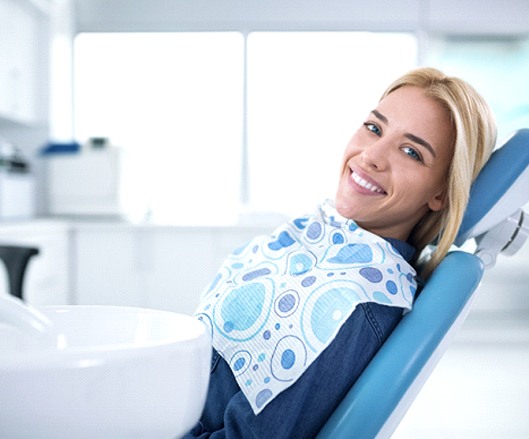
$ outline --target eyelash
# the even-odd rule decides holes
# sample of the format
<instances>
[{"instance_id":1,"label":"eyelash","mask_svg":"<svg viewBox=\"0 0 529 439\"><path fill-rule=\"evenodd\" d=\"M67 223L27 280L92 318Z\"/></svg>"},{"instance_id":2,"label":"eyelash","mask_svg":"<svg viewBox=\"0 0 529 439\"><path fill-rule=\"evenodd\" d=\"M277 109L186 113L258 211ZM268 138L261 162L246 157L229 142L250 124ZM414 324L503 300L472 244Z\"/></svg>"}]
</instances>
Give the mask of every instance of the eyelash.
<instances>
[{"instance_id":1,"label":"eyelash","mask_svg":"<svg viewBox=\"0 0 529 439\"><path fill-rule=\"evenodd\" d=\"M410 146L405 146L401 148L404 152L407 155L413 160L418 161L416 162L424 163L421 154L417 150ZM366 129L377 136L381 136L382 132L380 128L376 123L370 122L364 122L363 124Z\"/></svg>"},{"instance_id":2,"label":"eyelash","mask_svg":"<svg viewBox=\"0 0 529 439\"><path fill-rule=\"evenodd\" d=\"M413 148L409 146L404 146L402 149L408 156L414 160L419 161L417 162L423 163L423 160L420 154ZM406 152L406 150L408 150L411 152Z\"/></svg>"},{"instance_id":3,"label":"eyelash","mask_svg":"<svg viewBox=\"0 0 529 439\"><path fill-rule=\"evenodd\" d=\"M374 123L370 122L364 122L363 124L366 129L379 136L382 134L382 131L378 125ZM374 131L373 128L377 130L377 132Z\"/></svg>"}]
</instances>

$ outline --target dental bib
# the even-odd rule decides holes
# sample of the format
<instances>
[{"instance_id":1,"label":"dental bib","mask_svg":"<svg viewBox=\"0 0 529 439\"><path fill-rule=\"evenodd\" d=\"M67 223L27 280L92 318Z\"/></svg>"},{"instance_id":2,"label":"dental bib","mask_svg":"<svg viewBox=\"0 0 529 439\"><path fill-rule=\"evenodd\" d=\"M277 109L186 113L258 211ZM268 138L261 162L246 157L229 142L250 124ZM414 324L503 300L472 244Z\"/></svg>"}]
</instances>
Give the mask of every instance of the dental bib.
<instances>
[{"instance_id":1,"label":"dental bib","mask_svg":"<svg viewBox=\"0 0 529 439\"><path fill-rule=\"evenodd\" d=\"M213 346L225 359L256 415L281 392L291 386L334 339L341 327L360 303L371 302L410 310L417 286L415 270L386 240L361 228L353 221L339 216L331 201L327 201L319 207L314 215L298 218L281 226L270 236L257 237L227 258L203 297L195 315L206 324L211 332Z\"/></svg>"}]
</instances>

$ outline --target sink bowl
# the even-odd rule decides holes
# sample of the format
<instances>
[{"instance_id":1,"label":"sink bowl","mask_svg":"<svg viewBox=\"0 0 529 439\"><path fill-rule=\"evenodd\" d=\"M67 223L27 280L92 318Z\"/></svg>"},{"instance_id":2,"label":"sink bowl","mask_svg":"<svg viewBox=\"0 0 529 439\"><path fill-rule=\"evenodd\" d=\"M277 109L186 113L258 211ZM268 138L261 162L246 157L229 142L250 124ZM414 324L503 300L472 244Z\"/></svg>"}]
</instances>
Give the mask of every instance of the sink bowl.
<instances>
[{"instance_id":1,"label":"sink bowl","mask_svg":"<svg viewBox=\"0 0 529 439\"><path fill-rule=\"evenodd\" d=\"M202 323L189 316L170 312L137 308L98 306L62 306L33 309L32 313L38 317L36 322L26 315L21 323L7 311L0 311L0 437L21 438L177 438L190 429L200 417L207 391L211 354L210 337Z\"/></svg>"}]
</instances>

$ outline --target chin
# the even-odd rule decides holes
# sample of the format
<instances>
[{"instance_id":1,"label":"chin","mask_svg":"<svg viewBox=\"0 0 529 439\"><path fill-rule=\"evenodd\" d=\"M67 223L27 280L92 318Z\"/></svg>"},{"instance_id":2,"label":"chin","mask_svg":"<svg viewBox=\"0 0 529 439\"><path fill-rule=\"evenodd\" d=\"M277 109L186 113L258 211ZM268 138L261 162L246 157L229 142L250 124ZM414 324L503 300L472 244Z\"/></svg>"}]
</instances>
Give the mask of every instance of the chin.
<instances>
[{"instance_id":1,"label":"chin","mask_svg":"<svg viewBox=\"0 0 529 439\"><path fill-rule=\"evenodd\" d=\"M350 209L349 205L345 202L342 202L339 197L336 197L334 201L335 201L335 207L337 211L342 217L350 219L354 219L351 216Z\"/></svg>"}]
</instances>

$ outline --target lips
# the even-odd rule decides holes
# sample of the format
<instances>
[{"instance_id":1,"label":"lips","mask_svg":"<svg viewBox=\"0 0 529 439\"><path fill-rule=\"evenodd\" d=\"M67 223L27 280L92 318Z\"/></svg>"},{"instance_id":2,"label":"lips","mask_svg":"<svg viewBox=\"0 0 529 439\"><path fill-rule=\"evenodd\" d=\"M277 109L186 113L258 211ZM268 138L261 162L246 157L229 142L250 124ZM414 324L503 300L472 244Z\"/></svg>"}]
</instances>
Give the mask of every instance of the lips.
<instances>
[{"instance_id":1,"label":"lips","mask_svg":"<svg viewBox=\"0 0 529 439\"><path fill-rule=\"evenodd\" d=\"M356 171L352 170L351 175L352 180L361 188L369 193L378 194L382 195L387 193L377 183L366 175L360 173Z\"/></svg>"}]
</instances>

